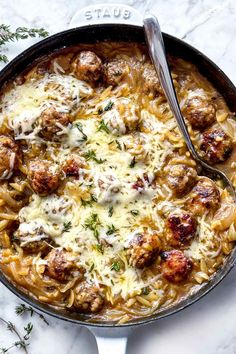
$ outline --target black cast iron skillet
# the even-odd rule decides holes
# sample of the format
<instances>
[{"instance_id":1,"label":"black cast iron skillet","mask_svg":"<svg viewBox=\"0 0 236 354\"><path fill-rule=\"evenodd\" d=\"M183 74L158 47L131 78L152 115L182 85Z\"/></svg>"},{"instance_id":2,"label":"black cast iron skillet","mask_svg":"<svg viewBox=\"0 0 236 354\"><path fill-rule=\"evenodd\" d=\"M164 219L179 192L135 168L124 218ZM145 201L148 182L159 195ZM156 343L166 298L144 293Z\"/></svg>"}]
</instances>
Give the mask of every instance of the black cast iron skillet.
<instances>
[{"instance_id":1,"label":"black cast iron skillet","mask_svg":"<svg viewBox=\"0 0 236 354\"><path fill-rule=\"evenodd\" d=\"M72 21L72 26L76 23L77 27L59 33L39 42L23 52L7 65L0 73L0 87L20 73L42 56L46 56L58 49L81 43L92 43L106 40L132 42L145 42L142 21L134 26L133 19L141 21L140 15L135 12L135 10L123 5L100 5L87 8L77 13ZM236 248L234 248L224 264L212 278L209 282L200 287L198 291L173 306L159 311L158 313L147 317L137 319L127 323L117 325L112 323L90 323L85 315L55 309L34 299L26 294L15 286L7 279L3 273L0 273L0 281L17 296L38 310L54 317L88 327L96 336L97 341L100 353L109 353L116 346L117 353L125 353L127 336L135 326L142 325L173 314L189 306L201 298L214 288L228 273L235 264L236 256ZM167 53L180 57L195 64L199 70L215 87L222 95L225 99L231 111L236 111L236 89L227 76L209 59L195 48L176 38L167 34L163 34ZM95 22L100 22L94 25L94 17L96 17Z\"/></svg>"}]
</instances>

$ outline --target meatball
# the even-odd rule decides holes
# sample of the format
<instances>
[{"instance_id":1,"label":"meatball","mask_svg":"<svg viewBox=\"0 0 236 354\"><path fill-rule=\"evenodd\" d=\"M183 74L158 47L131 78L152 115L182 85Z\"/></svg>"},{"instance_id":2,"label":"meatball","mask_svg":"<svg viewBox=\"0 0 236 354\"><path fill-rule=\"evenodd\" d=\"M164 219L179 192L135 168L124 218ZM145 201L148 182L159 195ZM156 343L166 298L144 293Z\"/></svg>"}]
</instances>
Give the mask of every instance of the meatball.
<instances>
[{"instance_id":1,"label":"meatball","mask_svg":"<svg viewBox=\"0 0 236 354\"><path fill-rule=\"evenodd\" d=\"M73 177L78 178L80 175L82 169L86 168L86 164L84 160L80 157L75 155L72 155L70 158L65 161L62 168L67 177Z\"/></svg>"},{"instance_id":2,"label":"meatball","mask_svg":"<svg viewBox=\"0 0 236 354\"><path fill-rule=\"evenodd\" d=\"M20 155L18 146L17 145L12 138L5 136L0 136L0 180L7 179L9 179L12 175L14 171L17 168Z\"/></svg>"},{"instance_id":3,"label":"meatball","mask_svg":"<svg viewBox=\"0 0 236 354\"><path fill-rule=\"evenodd\" d=\"M129 70L127 63L122 59L116 58L104 64L104 81L109 85L115 86L119 84L119 83L124 77L128 72Z\"/></svg>"},{"instance_id":4,"label":"meatball","mask_svg":"<svg viewBox=\"0 0 236 354\"><path fill-rule=\"evenodd\" d=\"M198 182L191 192L189 196L188 203L189 207L194 214L199 215L200 215L204 214L207 210L212 209L214 210L218 208L220 204L220 194L219 190L213 181L206 177L202 177Z\"/></svg>"},{"instance_id":5,"label":"meatball","mask_svg":"<svg viewBox=\"0 0 236 354\"><path fill-rule=\"evenodd\" d=\"M201 142L200 149L205 153L203 153L205 160L212 164L219 163L225 161L230 155L233 149L233 144L231 139L222 129L218 128L219 129L210 129L204 132L203 135L202 144Z\"/></svg>"},{"instance_id":6,"label":"meatball","mask_svg":"<svg viewBox=\"0 0 236 354\"><path fill-rule=\"evenodd\" d=\"M47 273L50 277L54 279L59 281L63 281L67 278L70 271L73 266L73 263L66 258L68 258L66 253L62 250L56 249L52 249L49 253L45 259L47 260L47 268L46 266Z\"/></svg>"},{"instance_id":7,"label":"meatball","mask_svg":"<svg viewBox=\"0 0 236 354\"><path fill-rule=\"evenodd\" d=\"M31 186L35 193L36 193L42 196L45 196L52 193L53 192L58 188L60 181L60 173L58 170L57 165L49 161L41 160L34 160L36 161L31 161L28 167L28 178Z\"/></svg>"},{"instance_id":8,"label":"meatball","mask_svg":"<svg viewBox=\"0 0 236 354\"><path fill-rule=\"evenodd\" d=\"M92 284L82 283L76 288L75 295L74 307L80 311L81 312L93 312L91 313L99 312L102 308L104 303L104 299L99 288Z\"/></svg>"},{"instance_id":9,"label":"meatball","mask_svg":"<svg viewBox=\"0 0 236 354\"><path fill-rule=\"evenodd\" d=\"M169 241L170 245L174 247L178 246L182 246L188 244L194 237L196 233L197 227L196 219L194 217L187 213L180 213L178 214L173 214L168 217L166 221L167 240Z\"/></svg>"},{"instance_id":10,"label":"meatball","mask_svg":"<svg viewBox=\"0 0 236 354\"><path fill-rule=\"evenodd\" d=\"M18 243L19 243L21 248L23 248L25 252L30 253L45 253L49 248L50 237L45 232L42 226L38 225L36 221L33 221L29 223L24 223L24 222L19 225L19 228L15 231L14 236L14 240Z\"/></svg>"},{"instance_id":11,"label":"meatball","mask_svg":"<svg viewBox=\"0 0 236 354\"><path fill-rule=\"evenodd\" d=\"M158 95L163 94L163 91L158 78L156 71L154 67L151 63L146 63L143 70L142 75L144 82L143 88L145 93L151 93L158 96Z\"/></svg>"},{"instance_id":12,"label":"meatball","mask_svg":"<svg viewBox=\"0 0 236 354\"><path fill-rule=\"evenodd\" d=\"M195 183L196 182L197 172L192 168L186 165L182 164L177 164L179 165L170 165L166 168L167 178L167 183L169 187L173 192L173 194L177 196L181 196L189 192Z\"/></svg>"},{"instance_id":13,"label":"meatball","mask_svg":"<svg viewBox=\"0 0 236 354\"><path fill-rule=\"evenodd\" d=\"M83 80L87 82L95 82L101 78L102 72L103 67L101 59L93 52L89 51L83 51L81 52L80 52L73 64L73 68L76 76L78 79Z\"/></svg>"},{"instance_id":14,"label":"meatball","mask_svg":"<svg viewBox=\"0 0 236 354\"><path fill-rule=\"evenodd\" d=\"M44 110L39 118L39 124L41 129L39 134L44 140L60 141L63 134L63 127L65 127L69 125L71 121L70 115L67 113L63 113L56 111L56 109L52 107L51 107Z\"/></svg>"},{"instance_id":15,"label":"meatball","mask_svg":"<svg viewBox=\"0 0 236 354\"><path fill-rule=\"evenodd\" d=\"M127 252L128 258L129 256L129 264L133 267L135 267L139 269L143 269L143 268L151 265L155 260L156 259L159 252L159 240L156 234L148 231L147 231L140 233L136 233L130 243Z\"/></svg>"},{"instance_id":16,"label":"meatball","mask_svg":"<svg viewBox=\"0 0 236 354\"><path fill-rule=\"evenodd\" d=\"M137 113L137 107L130 99L124 98L118 98L115 103L110 101L108 103L108 106L111 102L112 104L108 111L105 106L104 110L103 119L109 130L112 134L117 135L123 135L128 132L130 132L137 129L138 125L140 121L140 118Z\"/></svg>"},{"instance_id":17,"label":"meatball","mask_svg":"<svg viewBox=\"0 0 236 354\"><path fill-rule=\"evenodd\" d=\"M209 126L215 121L215 107L212 101L199 91L200 92L196 91L197 92L192 92L186 103L186 107L185 107L183 112L185 117L189 122L191 125L193 129L197 129L201 130L208 127Z\"/></svg>"},{"instance_id":18,"label":"meatball","mask_svg":"<svg viewBox=\"0 0 236 354\"><path fill-rule=\"evenodd\" d=\"M186 257L182 251L178 250L174 250L167 252L163 252L161 255L162 261L161 265L162 271L163 276L169 281L174 283L178 283L184 281L188 276L192 269L193 265L192 261L188 258Z\"/></svg>"}]
</instances>

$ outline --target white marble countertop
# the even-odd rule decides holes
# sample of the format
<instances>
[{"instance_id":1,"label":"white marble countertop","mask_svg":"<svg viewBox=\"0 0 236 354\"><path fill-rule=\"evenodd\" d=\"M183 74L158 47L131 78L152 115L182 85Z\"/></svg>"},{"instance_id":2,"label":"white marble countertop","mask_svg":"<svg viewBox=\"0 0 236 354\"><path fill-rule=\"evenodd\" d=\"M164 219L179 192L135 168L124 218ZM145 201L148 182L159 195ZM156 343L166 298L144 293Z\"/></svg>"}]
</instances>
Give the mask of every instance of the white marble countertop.
<instances>
[{"instance_id":1,"label":"white marble countertop","mask_svg":"<svg viewBox=\"0 0 236 354\"><path fill-rule=\"evenodd\" d=\"M236 354L236 269L234 269L220 285L203 299L182 312L135 331L128 341L127 354L164 354L168 353L183 354ZM236 85L236 68L235 64L236 42L236 0L165 0L144 1L140 0L132 0L124 2L142 11L146 8L151 8L158 17L163 31L167 32L185 40L202 51L218 64ZM43 26L51 33L66 29L71 18L77 9L88 4L97 3L99 1L75 0L38 0L0 0L0 23L10 24L14 28L20 26ZM30 354L97 354L95 339L87 329L48 317L49 327L45 324L34 315L30 320L35 324L28 350ZM0 285L0 316L15 323L20 330L29 320L28 316L20 318L14 314L14 307L21 302L2 285ZM32 40L10 45L7 55L11 58L31 44ZM0 347L6 346L15 340L0 322ZM13 349L11 353L19 353L23 351ZM114 347L113 354L119 354Z\"/></svg>"}]
</instances>

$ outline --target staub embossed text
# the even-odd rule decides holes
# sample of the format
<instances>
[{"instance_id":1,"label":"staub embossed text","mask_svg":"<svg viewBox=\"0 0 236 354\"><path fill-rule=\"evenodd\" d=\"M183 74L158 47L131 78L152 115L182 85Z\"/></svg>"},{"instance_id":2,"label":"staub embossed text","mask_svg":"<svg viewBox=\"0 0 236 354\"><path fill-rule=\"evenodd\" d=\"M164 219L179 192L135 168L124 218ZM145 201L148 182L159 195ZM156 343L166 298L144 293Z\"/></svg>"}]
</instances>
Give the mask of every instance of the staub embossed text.
<instances>
[{"instance_id":1,"label":"staub embossed text","mask_svg":"<svg viewBox=\"0 0 236 354\"><path fill-rule=\"evenodd\" d=\"M125 20L130 19L131 15L131 12L127 9L117 6L111 6L107 7L98 7L94 8L91 10L87 10L84 14L86 20L91 21L89 20L100 19L109 19L107 18L116 19L123 19Z\"/></svg>"}]
</instances>

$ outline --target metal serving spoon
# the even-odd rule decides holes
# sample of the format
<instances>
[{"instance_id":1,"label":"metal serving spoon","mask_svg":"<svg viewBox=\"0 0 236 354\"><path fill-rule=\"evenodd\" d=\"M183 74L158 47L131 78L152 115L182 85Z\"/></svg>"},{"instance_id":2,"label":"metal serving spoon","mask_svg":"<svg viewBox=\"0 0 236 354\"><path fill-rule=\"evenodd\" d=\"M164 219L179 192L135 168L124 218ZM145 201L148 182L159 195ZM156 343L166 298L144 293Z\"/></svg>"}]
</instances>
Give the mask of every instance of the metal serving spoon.
<instances>
[{"instance_id":1,"label":"metal serving spoon","mask_svg":"<svg viewBox=\"0 0 236 354\"><path fill-rule=\"evenodd\" d=\"M146 39L148 46L151 59L156 70L162 87L170 107L179 127L187 146L193 157L200 166L207 172L214 176L222 179L226 187L233 198L236 202L236 196L234 188L231 182L227 176L221 171L216 168L211 166L204 162L197 152L191 140L187 127L180 109L172 79L167 62L165 50L164 43L161 31L157 18L151 14L147 14L144 18L144 27Z\"/></svg>"}]
</instances>

